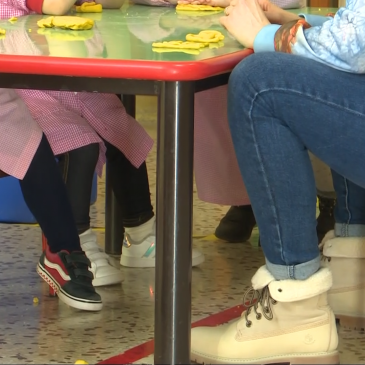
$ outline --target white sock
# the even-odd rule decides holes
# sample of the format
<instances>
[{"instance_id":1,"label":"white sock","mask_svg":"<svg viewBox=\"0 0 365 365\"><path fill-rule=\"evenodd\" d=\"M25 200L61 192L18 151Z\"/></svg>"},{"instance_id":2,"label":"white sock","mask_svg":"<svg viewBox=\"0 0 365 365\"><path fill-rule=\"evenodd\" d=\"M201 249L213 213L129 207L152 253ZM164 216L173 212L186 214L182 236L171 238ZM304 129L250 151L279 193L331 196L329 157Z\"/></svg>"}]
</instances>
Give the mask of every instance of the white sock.
<instances>
[{"instance_id":1,"label":"white sock","mask_svg":"<svg viewBox=\"0 0 365 365\"><path fill-rule=\"evenodd\" d=\"M155 217L152 217L150 220L143 224L137 227L125 228L125 233L127 233L133 242L138 243L142 242L145 238L151 235L155 235Z\"/></svg>"}]
</instances>

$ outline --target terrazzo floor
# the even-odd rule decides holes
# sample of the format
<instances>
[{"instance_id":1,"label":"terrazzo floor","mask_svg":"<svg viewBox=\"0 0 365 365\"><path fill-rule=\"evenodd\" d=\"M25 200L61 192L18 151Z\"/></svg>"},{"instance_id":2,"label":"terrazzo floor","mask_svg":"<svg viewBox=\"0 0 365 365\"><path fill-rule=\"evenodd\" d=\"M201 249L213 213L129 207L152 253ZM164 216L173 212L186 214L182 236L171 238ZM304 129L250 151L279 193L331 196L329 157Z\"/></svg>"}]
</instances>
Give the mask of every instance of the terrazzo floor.
<instances>
[{"instance_id":1,"label":"terrazzo floor","mask_svg":"<svg viewBox=\"0 0 365 365\"><path fill-rule=\"evenodd\" d=\"M41 251L41 234L39 228L33 225L1 224L0 249L1 253L0 270L0 364L34 364L73 363L80 358L92 364L121 353L130 348L153 338L154 293L154 269L136 269L120 268L125 279L121 285L97 289L103 298L104 308L100 313L89 313L72 310L55 299L48 296L48 286L36 275L35 267ZM192 304L193 321L234 306L241 303L243 293L249 286L251 278L258 266L263 263L263 256L257 245L257 231L255 230L250 242L239 244L227 244L213 237L214 230L227 208L208 204L199 201L194 190L194 246L205 254L206 260L200 267L193 269ZM365 363L365 332L346 330L339 328L340 342L341 362L346 364ZM156 137L156 100L152 97L139 97L137 101L137 118L152 135ZM104 240L104 181L100 180L98 186L98 200L91 209L92 221L102 247ZM148 158L149 175L153 197L155 189L155 149ZM138 362L152 363L152 356ZM115 265L119 266L119 261L115 258ZM34 303L34 298L38 298L38 303Z\"/></svg>"}]
</instances>

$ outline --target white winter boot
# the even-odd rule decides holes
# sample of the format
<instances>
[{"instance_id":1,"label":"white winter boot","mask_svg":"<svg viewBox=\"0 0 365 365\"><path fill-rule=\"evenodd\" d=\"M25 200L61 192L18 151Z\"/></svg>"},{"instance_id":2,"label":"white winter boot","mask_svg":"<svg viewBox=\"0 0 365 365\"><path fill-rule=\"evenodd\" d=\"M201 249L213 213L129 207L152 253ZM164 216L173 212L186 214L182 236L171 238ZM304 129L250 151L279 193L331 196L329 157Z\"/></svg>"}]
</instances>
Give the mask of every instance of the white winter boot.
<instances>
[{"instance_id":1,"label":"white winter boot","mask_svg":"<svg viewBox=\"0 0 365 365\"><path fill-rule=\"evenodd\" d=\"M323 265L331 269L333 277L333 285L328 294L329 303L341 325L347 327L358 329L365 329L365 237L335 237L332 230L325 237L321 245L323 250Z\"/></svg>"},{"instance_id":2,"label":"white winter boot","mask_svg":"<svg viewBox=\"0 0 365 365\"><path fill-rule=\"evenodd\" d=\"M327 302L327 292L332 284L332 277L329 269L323 268L306 280L276 280L264 265L257 271L252 280L252 288L245 295L244 304L248 295L252 293L251 303L238 320L218 327L199 327L192 329L191 350L191 359L200 363L211 364L270 364L277 363L304 364L339 364L339 355L337 351L338 338L334 315Z\"/></svg>"}]
</instances>

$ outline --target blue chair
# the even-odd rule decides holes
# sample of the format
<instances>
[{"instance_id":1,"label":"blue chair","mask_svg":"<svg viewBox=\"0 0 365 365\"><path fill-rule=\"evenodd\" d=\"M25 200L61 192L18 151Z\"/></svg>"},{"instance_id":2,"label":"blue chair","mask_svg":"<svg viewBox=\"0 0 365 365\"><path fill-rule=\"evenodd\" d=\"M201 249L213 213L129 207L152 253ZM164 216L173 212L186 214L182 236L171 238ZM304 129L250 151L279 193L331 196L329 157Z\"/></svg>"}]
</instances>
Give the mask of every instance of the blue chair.
<instances>
[{"instance_id":1,"label":"blue chair","mask_svg":"<svg viewBox=\"0 0 365 365\"><path fill-rule=\"evenodd\" d=\"M23 197L18 180L12 177L8 176L0 179L0 223L18 223L31 224L38 223L33 215L29 210L23 198ZM97 199L97 174L94 175L92 190L91 201L91 205L95 203Z\"/></svg>"}]
</instances>

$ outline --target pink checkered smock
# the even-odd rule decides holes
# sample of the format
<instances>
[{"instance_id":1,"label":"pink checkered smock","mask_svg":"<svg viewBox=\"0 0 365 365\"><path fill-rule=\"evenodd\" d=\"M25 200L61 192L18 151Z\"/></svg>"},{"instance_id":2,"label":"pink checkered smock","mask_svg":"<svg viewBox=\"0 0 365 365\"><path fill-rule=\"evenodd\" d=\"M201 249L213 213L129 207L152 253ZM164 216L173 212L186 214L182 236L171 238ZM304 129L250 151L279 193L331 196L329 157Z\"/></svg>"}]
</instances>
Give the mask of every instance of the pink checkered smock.
<instances>
[{"instance_id":1,"label":"pink checkered smock","mask_svg":"<svg viewBox=\"0 0 365 365\"><path fill-rule=\"evenodd\" d=\"M42 131L38 125L33 119L24 103L14 90L4 89L0 89L0 170L21 180L26 173L42 138Z\"/></svg>"},{"instance_id":2,"label":"pink checkered smock","mask_svg":"<svg viewBox=\"0 0 365 365\"><path fill-rule=\"evenodd\" d=\"M100 136L121 150L134 166L139 167L145 160L153 145L153 141L138 122L127 114L124 107L116 95L99 93L83 93L29 90L16 90L28 107L31 114L46 135L55 154L59 154L93 143L100 143L101 148L97 170L100 176L105 159L105 146ZM0 47L1 53L14 53L32 55L42 54L32 41L31 37L42 37L44 45L47 46L47 40L44 36L27 32L25 21L22 29L17 28L13 31L8 31L6 37L0 41ZM28 3L24 0L7 0L6 4L1 0L0 9L0 18L24 15L32 12L27 7ZM97 36L92 39L85 41L85 47L89 55L97 54L103 47L102 40ZM36 10L40 0L30 0L34 10ZM25 19L19 19L20 23Z\"/></svg>"}]
</instances>

